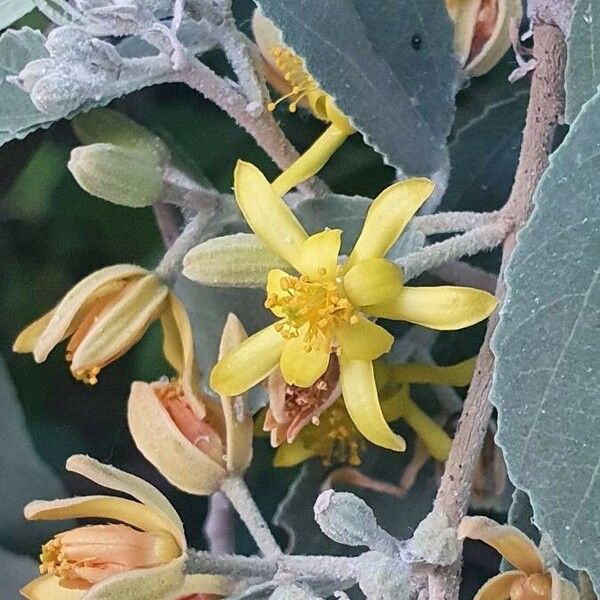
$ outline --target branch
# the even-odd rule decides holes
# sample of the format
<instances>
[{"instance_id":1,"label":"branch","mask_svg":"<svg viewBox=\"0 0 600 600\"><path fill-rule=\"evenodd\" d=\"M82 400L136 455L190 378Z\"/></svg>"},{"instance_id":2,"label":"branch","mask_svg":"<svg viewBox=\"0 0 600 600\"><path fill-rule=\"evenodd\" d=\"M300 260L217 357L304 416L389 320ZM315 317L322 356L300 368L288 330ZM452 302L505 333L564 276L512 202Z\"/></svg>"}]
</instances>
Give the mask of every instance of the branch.
<instances>
[{"instance_id":1,"label":"branch","mask_svg":"<svg viewBox=\"0 0 600 600\"><path fill-rule=\"evenodd\" d=\"M501 302L505 296L505 285L502 277L514 248L516 233L526 221L532 208L532 197L538 182L547 166L556 127L563 113L564 75L566 48L564 33L556 25L536 21L533 28L534 38L534 55L537 61L537 66L534 72L524 134L515 181L508 202L501 212L510 221L511 225L504 240L501 273L496 290L496 295ZM494 358L490 348L490 340L499 319L498 311L490 318L482 348L479 355L473 380L468 393L451 451L433 509L445 513L453 527L457 527L468 508L474 471L480 452L492 409L488 399L492 378ZM429 577L429 600L457 600L460 581L460 560L448 567L440 568Z\"/></svg>"}]
</instances>

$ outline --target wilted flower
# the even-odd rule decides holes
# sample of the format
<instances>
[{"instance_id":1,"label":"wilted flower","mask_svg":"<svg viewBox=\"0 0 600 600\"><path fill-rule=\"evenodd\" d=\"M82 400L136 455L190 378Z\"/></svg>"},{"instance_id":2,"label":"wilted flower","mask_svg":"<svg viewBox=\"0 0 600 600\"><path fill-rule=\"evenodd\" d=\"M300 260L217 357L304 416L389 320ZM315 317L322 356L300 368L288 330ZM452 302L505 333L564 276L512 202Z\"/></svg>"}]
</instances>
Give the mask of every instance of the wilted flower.
<instances>
[{"instance_id":1,"label":"wilted flower","mask_svg":"<svg viewBox=\"0 0 600 600\"><path fill-rule=\"evenodd\" d=\"M221 396L220 406L197 390L192 396L184 394L180 380L151 383L133 382L128 407L128 419L130 431L137 446L144 455L161 473L172 484L188 493L206 495L215 492L227 477L243 474L251 462L253 422L242 397ZM235 315L230 314L225 325L221 341L220 356L225 355L240 344L246 336L243 327Z\"/></svg>"},{"instance_id":2,"label":"wilted flower","mask_svg":"<svg viewBox=\"0 0 600 600\"><path fill-rule=\"evenodd\" d=\"M402 271L393 263L383 258L414 214L432 192L434 186L428 179L414 178L396 183L384 190L371 204L361 233L346 263L338 264L342 231L326 230L309 237L300 223L257 168L239 160L235 173L235 193L238 204L251 228L268 247L291 265L300 275L291 275L277 268L268 274L266 306L279 318L277 322L253 335L217 363L211 374L211 386L224 395L238 395L263 380L279 365L284 379L288 384L306 388L314 385L329 367L331 352L336 352L339 362L341 386L346 407L353 421L364 436L375 444L400 451L405 448L404 441L389 429L382 414L375 382L372 361L389 351L394 337L380 326L369 320L368 316L402 320L436 329L449 330L467 327L487 317L497 304L495 298L487 292L475 289L451 286L429 287L406 287L403 283Z\"/></svg>"},{"instance_id":3,"label":"wilted flower","mask_svg":"<svg viewBox=\"0 0 600 600\"><path fill-rule=\"evenodd\" d=\"M139 340L154 321L161 318L163 327L165 356L182 376L185 388L189 392L194 368L192 334L188 316L181 302L155 274L135 265L116 265L101 269L89 275L72 288L55 308L22 331L14 343L13 350L20 353L32 352L37 363L45 361L51 350L63 340L69 339L66 350L66 359L75 378L89 384L95 384L100 370L123 355Z\"/></svg>"},{"instance_id":4,"label":"wilted flower","mask_svg":"<svg viewBox=\"0 0 600 600\"><path fill-rule=\"evenodd\" d=\"M366 448L366 443L350 416L340 395L338 362L336 354L332 354L329 367L323 376L310 388L300 388L286 384L278 368L268 377L269 405L266 411L263 429L271 433L271 445L278 448L274 460L274 466L292 466L315 456L321 457L326 465L333 463L353 465L359 465L361 452ZM446 460L450 450L451 440L442 427L415 403L410 396L409 384L414 383L466 386L471 381L475 360L470 359L448 367L423 364L395 364L375 363L375 377L381 401L381 408L387 423L402 419L413 429L432 457L441 462Z\"/></svg>"},{"instance_id":5,"label":"wilted flower","mask_svg":"<svg viewBox=\"0 0 600 600\"><path fill-rule=\"evenodd\" d=\"M455 51L459 61L468 75L473 76L483 75L497 64L509 48L511 44L509 28L512 20L519 22L522 17L522 0L445 0L448 12L455 25L454 36Z\"/></svg>"},{"instance_id":6,"label":"wilted flower","mask_svg":"<svg viewBox=\"0 0 600 600\"><path fill-rule=\"evenodd\" d=\"M474 600L576 600L579 596L575 586L561 577L554 568L546 568L541 554L533 542L521 530L509 525L501 525L486 517L465 517L459 525L458 534L460 539L468 538L483 541L498 551L516 570L506 571L490 579L477 593Z\"/></svg>"}]
</instances>

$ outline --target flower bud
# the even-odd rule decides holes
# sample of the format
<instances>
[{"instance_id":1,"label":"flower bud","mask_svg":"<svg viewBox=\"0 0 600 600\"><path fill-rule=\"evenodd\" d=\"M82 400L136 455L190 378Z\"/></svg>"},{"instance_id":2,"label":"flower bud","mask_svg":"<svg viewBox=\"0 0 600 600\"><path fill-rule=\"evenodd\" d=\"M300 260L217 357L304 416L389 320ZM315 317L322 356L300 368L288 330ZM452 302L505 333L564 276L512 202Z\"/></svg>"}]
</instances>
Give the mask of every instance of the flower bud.
<instances>
[{"instance_id":1,"label":"flower bud","mask_svg":"<svg viewBox=\"0 0 600 600\"><path fill-rule=\"evenodd\" d=\"M87 91L84 85L71 77L67 74L51 70L49 74L37 80L34 84L30 92L30 96L33 103L38 110L49 115L63 115L68 114L77 109L82 103L87 96Z\"/></svg>"},{"instance_id":2,"label":"flower bud","mask_svg":"<svg viewBox=\"0 0 600 600\"><path fill-rule=\"evenodd\" d=\"M269 249L253 234L239 233L211 239L198 245L188 252L183 261L183 273L187 278L205 285L221 287L243 287L256 288L263 287L267 279L268 272L273 269L282 269L288 265Z\"/></svg>"},{"instance_id":3,"label":"flower bud","mask_svg":"<svg viewBox=\"0 0 600 600\"><path fill-rule=\"evenodd\" d=\"M147 152L107 143L101 143L75 148L72 152L68 167L79 185L87 192L115 204L138 208L151 205L161 196L163 189L162 166L153 152Z\"/></svg>"},{"instance_id":4,"label":"flower bud","mask_svg":"<svg viewBox=\"0 0 600 600\"><path fill-rule=\"evenodd\" d=\"M68 25L56 28L49 33L45 46L52 57L61 60L66 60L76 63L93 63L94 67L99 68L112 69L121 65L122 59L113 45L95 38L88 32L75 26Z\"/></svg>"},{"instance_id":5,"label":"flower bud","mask_svg":"<svg viewBox=\"0 0 600 600\"><path fill-rule=\"evenodd\" d=\"M10 81L29 94L35 85L39 80L55 70L56 64L54 60L50 58L43 58L29 62L19 74L11 79Z\"/></svg>"},{"instance_id":6,"label":"flower bud","mask_svg":"<svg viewBox=\"0 0 600 600\"><path fill-rule=\"evenodd\" d=\"M414 590L410 578L402 567L402 563L389 558L383 555L377 555L371 553L376 556L370 557L368 568L364 569L364 574L359 580L359 584L360 588L368 600L388 600L392 598L395 600L409 600L414 597Z\"/></svg>"}]
</instances>

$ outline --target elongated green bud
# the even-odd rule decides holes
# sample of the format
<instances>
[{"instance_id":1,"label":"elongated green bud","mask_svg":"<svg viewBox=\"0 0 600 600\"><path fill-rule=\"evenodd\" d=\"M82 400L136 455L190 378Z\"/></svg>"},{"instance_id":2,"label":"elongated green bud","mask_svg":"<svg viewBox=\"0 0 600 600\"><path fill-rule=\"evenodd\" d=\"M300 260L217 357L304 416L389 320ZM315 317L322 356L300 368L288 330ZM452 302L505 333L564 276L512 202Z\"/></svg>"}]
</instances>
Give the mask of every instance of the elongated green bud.
<instances>
[{"instance_id":1,"label":"elongated green bud","mask_svg":"<svg viewBox=\"0 0 600 600\"><path fill-rule=\"evenodd\" d=\"M218 287L237 287L260 288L265 286L268 272L273 269L289 269L289 265L272 252L253 234L240 233L211 239L200 244L188 252L183 261L184 268L182 273L188 278L201 284Z\"/></svg>"},{"instance_id":2,"label":"elongated green bud","mask_svg":"<svg viewBox=\"0 0 600 600\"><path fill-rule=\"evenodd\" d=\"M108 143L99 143L75 148L72 152L68 167L79 185L89 193L115 204L132 207L144 207L153 204L161 195L163 189L162 166L155 153Z\"/></svg>"}]
</instances>

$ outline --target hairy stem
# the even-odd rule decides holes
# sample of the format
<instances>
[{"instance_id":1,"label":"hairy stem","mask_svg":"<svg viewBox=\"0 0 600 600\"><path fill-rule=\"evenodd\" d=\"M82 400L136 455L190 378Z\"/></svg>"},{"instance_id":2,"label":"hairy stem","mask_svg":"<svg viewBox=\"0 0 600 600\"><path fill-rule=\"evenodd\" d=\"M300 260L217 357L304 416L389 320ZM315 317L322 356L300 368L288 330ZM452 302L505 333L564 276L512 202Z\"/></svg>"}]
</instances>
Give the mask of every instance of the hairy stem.
<instances>
[{"instance_id":1,"label":"hairy stem","mask_svg":"<svg viewBox=\"0 0 600 600\"><path fill-rule=\"evenodd\" d=\"M182 220L179 212L176 207L158 200L153 206L153 210L155 218L161 237L163 244L166 249L170 248L177 238L179 234Z\"/></svg>"},{"instance_id":2,"label":"hairy stem","mask_svg":"<svg viewBox=\"0 0 600 600\"><path fill-rule=\"evenodd\" d=\"M233 554L235 550L235 541L234 522L231 504L223 492L216 492L210 496L208 512L204 525L204 532L208 541L210 553L216 555Z\"/></svg>"},{"instance_id":3,"label":"hairy stem","mask_svg":"<svg viewBox=\"0 0 600 600\"><path fill-rule=\"evenodd\" d=\"M255 541L262 554L267 558L276 557L282 554L282 553L266 522L257 507L243 479L236 477L232 477L225 480L221 487L222 492L226 495L244 522Z\"/></svg>"},{"instance_id":4,"label":"hairy stem","mask_svg":"<svg viewBox=\"0 0 600 600\"><path fill-rule=\"evenodd\" d=\"M563 113L564 75L566 56L565 35L556 25L541 22L534 20L534 55L537 61L537 66L534 72L524 134L515 181L508 201L502 212L505 217L510 218L511 225L503 242L502 268L496 291L499 301L505 298L505 287L503 275L515 245L515 237L518 230L526 221L531 210L533 193L537 184L547 165L556 127ZM499 319L497 311L490 318L484 342L478 358L474 377L464 404L463 411L435 503L434 509L446 514L452 526L457 526L467 510L470 497L473 477L492 409L488 398L491 385L494 360L490 347L490 340ZM460 581L460 560L448 567L440 568L429 577L429 599L434 600L457 600Z\"/></svg>"}]
</instances>

